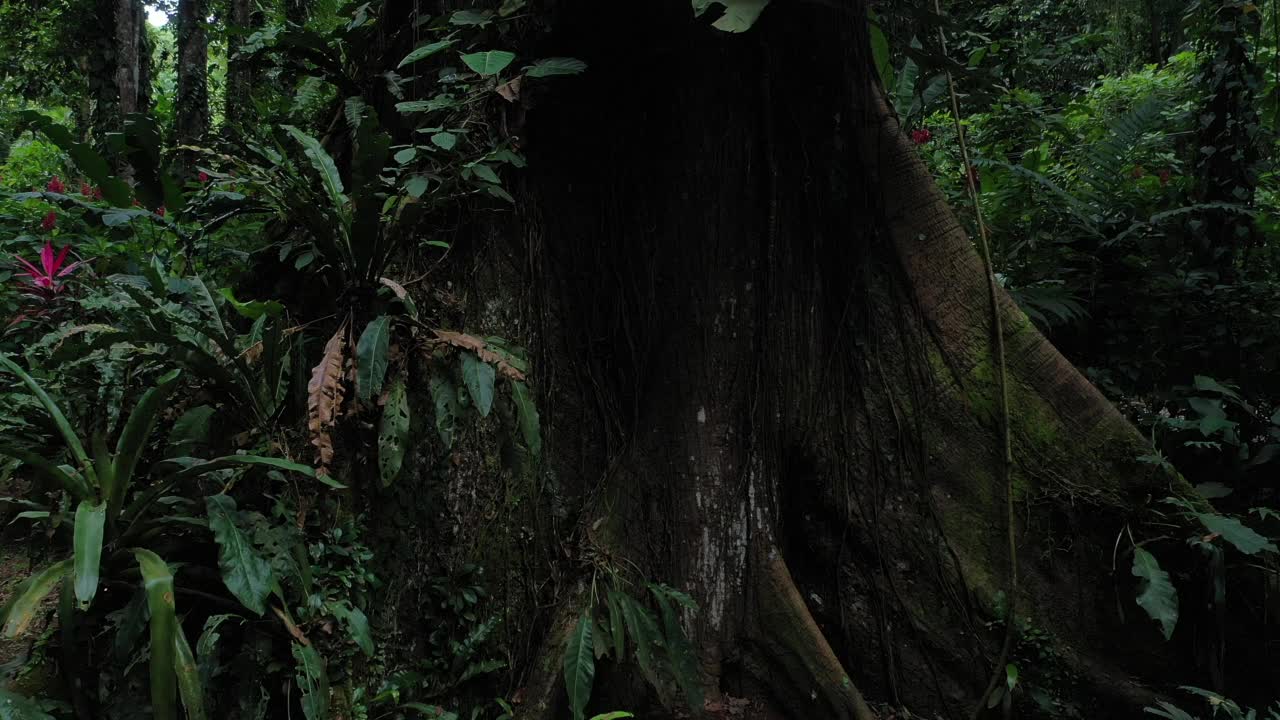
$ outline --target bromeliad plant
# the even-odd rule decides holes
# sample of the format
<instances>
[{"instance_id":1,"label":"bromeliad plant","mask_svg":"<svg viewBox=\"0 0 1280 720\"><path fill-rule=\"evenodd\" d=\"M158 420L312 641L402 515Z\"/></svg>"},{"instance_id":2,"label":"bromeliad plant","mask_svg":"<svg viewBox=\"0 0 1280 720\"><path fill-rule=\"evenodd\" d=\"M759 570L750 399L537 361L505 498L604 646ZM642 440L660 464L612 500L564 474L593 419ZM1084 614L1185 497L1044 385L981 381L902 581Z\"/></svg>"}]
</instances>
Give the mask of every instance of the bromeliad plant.
<instances>
[{"instance_id":1,"label":"bromeliad plant","mask_svg":"<svg viewBox=\"0 0 1280 720\"><path fill-rule=\"evenodd\" d=\"M150 617L150 678L152 707L156 718L176 719L179 692L189 718L203 718L203 698L193 656L177 619L172 570L155 549L190 526L205 526L195 502L171 494L180 484L217 471L262 467L314 477L314 469L281 459L255 455L232 455L209 460L174 457L160 464L159 480L131 495L151 436L181 375L172 370L144 393L128 417L112 451L103 432L95 433L88 449L58 405L32 376L7 357L0 356L0 367L17 376L45 410L62 439L67 461L12 444L0 442L0 453L18 460L40 478L51 482L69 496L76 507L69 556L35 573L17 589L0 614L0 625L6 638L19 634L30 624L43 598L65 578L60 622L70 638L107 580L118 582L139 572ZM220 551L223 580L228 591L248 607L261 613L262 598L271 588L253 584L252 555L243 551L245 539L220 522L215 511L223 506L210 497L208 526L212 528ZM68 662L75 663L75 648L64 647Z\"/></svg>"}]
</instances>

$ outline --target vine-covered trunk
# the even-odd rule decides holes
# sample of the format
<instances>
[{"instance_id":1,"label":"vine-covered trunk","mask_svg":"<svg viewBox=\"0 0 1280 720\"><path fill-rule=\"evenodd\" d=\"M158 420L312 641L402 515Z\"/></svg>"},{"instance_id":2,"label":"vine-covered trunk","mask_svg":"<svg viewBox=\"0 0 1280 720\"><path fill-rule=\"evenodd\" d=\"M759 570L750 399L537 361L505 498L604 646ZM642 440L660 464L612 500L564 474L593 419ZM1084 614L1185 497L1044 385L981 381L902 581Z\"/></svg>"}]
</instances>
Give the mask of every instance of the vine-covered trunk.
<instances>
[{"instance_id":1,"label":"vine-covered trunk","mask_svg":"<svg viewBox=\"0 0 1280 720\"><path fill-rule=\"evenodd\" d=\"M583 400L551 405L547 463L583 511L577 537L590 557L623 558L647 577L690 592L700 609L684 616L710 709L740 696L764 699L791 718L869 717L862 692L925 713L966 714L992 671L1007 577L1005 492L1013 493L1020 574L1018 619L1043 631L1045 659L1023 670L1024 684L1086 710L1134 706L1152 696L1130 673L1166 669L1155 628L1137 620L1127 573L1110 573L1115 535L1176 482L1139 463L1143 440L1001 293L1009 367L993 364L984 270L964 233L872 82L864 10L813 3L775 4L749 34L720 35L693 20L687 2L673 0L639 12L562 3L548 52L584 58L591 72L559 87L530 115L526 237L537 259L529 279L542 288L544 368L561 394L576 386ZM530 682L530 715L563 716L558 659L568 630L593 594L567 593ZM1015 462L1011 487L1000 487L996 374L1008 375ZM596 707L644 707L624 671L602 675ZM625 36L598 32L627 24ZM681 702L660 691L664 706Z\"/></svg>"},{"instance_id":2,"label":"vine-covered trunk","mask_svg":"<svg viewBox=\"0 0 1280 720\"><path fill-rule=\"evenodd\" d=\"M252 0L231 0L227 29L228 45L228 66L224 116L228 129L247 126L253 121L252 105L250 94L252 79L252 68L246 59L237 56L238 49L252 30Z\"/></svg>"},{"instance_id":3,"label":"vine-covered trunk","mask_svg":"<svg viewBox=\"0 0 1280 720\"><path fill-rule=\"evenodd\" d=\"M175 131L177 144L199 144L208 130L209 116L207 75L208 53L207 22L207 0L179 0L177 8L177 81L175 107Z\"/></svg>"}]
</instances>

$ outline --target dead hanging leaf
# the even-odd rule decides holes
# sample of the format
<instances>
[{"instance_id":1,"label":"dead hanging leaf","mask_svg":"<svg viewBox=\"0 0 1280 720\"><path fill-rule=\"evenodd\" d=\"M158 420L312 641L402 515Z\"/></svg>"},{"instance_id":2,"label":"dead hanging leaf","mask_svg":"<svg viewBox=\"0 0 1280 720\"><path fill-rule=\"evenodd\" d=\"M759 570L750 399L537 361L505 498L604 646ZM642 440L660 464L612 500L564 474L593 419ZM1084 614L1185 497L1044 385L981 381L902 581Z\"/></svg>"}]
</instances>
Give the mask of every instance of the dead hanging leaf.
<instances>
[{"instance_id":1,"label":"dead hanging leaf","mask_svg":"<svg viewBox=\"0 0 1280 720\"><path fill-rule=\"evenodd\" d=\"M435 344L444 344L473 352L483 361L494 366L499 373L510 379L523 382L526 378L522 372L509 364L503 356L489 349L483 339L468 334L451 331L437 329L433 331L436 336Z\"/></svg>"},{"instance_id":2,"label":"dead hanging leaf","mask_svg":"<svg viewBox=\"0 0 1280 720\"><path fill-rule=\"evenodd\" d=\"M520 96L520 92L523 76L519 76L496 87L496 92L502 97L509 102L514 102L518 100Z\"/></svg>"},{"instance_id":3,"label":"dead hanging leaf","mask_svg":"<svg viewBox=\"0 0 1280 720\"><path fill-rule=\"evenodd\" d=\"M402 285L395 281L385 277L381 277L379 280L381 284L389 288L399 300L403 301L408 298L408 292Z\"/></svg>"},{"instance_id":4,"label":"dead hanging leaf","mask_svg":"<svg viewBox=\"0 0 1280 720\"><path fill-rule=\"evenodd\" d=\"M316 447L318 455L318 473L327 474L334 452L331 430L340 416L346 382L344 367L347 363L347 323L343 322L327 343L320 363L314 368L308 386L308 427L311 437L311 444Z\"/></svg>"}]
</instances>

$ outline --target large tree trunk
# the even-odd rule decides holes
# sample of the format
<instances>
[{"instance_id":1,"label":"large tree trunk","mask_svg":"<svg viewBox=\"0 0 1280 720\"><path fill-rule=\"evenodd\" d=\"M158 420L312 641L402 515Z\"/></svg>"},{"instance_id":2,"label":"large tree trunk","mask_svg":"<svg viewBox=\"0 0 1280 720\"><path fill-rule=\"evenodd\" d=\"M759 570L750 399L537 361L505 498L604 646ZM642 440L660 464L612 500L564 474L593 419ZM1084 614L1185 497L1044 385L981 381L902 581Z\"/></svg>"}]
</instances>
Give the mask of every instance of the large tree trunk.
<instances>
[{"instance_id":1,"label":"large tree trunk","mask_svg":"<svg viewBox=\"0 0 1280 720\"><path fill-rule=\"evenodd\" d=\"M117 0L115 14L115 42L117 49L117 59L115 77L118 90L121 113L126 116L146 109L145 101L148 94L142 84L145 75L144 64L148 62L145 39L145 17L141 0Z\"/></svg>"},{"instance_id":2,"label":"large tree trunk","mask_svg":"<svg viewBox=\"0 0 1280 720\"><path fill-rule=\"evenodd\" d=\"M1005 490L1016 504L1019 618L1046 632L1048 660L1021 667L1024 685L1072 701L1087 717L1130 712L1153 695L1134 675L1173 677L1158 634L1134 604L1127 571L1113 573L1116 535L1142 522L1146 503L1183 487L1136 458L1147 453L1141 437L1037 331L1003 292L997 302L1009 355L1007 369L994 363L984 270L972 246L875 86L862 3L774 2L751 32L727 36L694 21L686 0L618 7L583 1L559 3L544 54L581 57L591 70L551 88L531 115L523 139L531 160L524 193L521 300L534 296L531 344L541 349L536 375L552 391L545 400L547 485L578 529L556 542L689 592L701 608L684 618L710 709L745 695L794 718L868 718L866 695L928 715L966 716L987 683L1000 644L994 621L1009 579ZM559 661L567 632L595 592L564 582L542 651L527 680L523 717L566 717ZM592 708L651 710L629 667L600 675ZM1010 487L1001 487L997 373L1007 370L1015 463ZM675 713L681 701L661 690L655 699ZM480 292L486 322L497 300Z\"/></svg>"},{"instance_id":3,"label":"large tree trunk","mask_svg":"<svg viewBox=\"0 0 1280 720\"><path fill-rule=\"evenodd\" d=\"M224 115L228 131L234 135L240 127L246 127L253 122L253 106L251 100L252 71L246 59L237 57L238 50L251 30L253 19L251 0L230 0L230 12L227 26L228 48L228 65Z\"/></svg>"},{"instance_id":4,"label":"large tree trunk","mask_svg":"<svg viewBox=\"0 0 1280 720\"><path fill-rule=\"evenodd\" d=\"M209 125L207 73L208 58L207 15L207 0L179 0L177 11L177 73L175 135L178 144L201 144Z\"/></svg>"},{"instance_id":5,"label":"large tree trunk","mask_svg":"<svg viewBox=\"0 0 1280 720\"><path fill-rule=\"evenodd\" d=\"M93 101L90 126L92 140L101 150L106 151L105 137L107 133L119 131L122 127L121 98L117 72L119 55L114 31L94 35L90 40L86 65L89 94ZM95 0L93 7L96 22L99 27L116 28L116 16L119 0Z\"/></svg>"}]
</instances>

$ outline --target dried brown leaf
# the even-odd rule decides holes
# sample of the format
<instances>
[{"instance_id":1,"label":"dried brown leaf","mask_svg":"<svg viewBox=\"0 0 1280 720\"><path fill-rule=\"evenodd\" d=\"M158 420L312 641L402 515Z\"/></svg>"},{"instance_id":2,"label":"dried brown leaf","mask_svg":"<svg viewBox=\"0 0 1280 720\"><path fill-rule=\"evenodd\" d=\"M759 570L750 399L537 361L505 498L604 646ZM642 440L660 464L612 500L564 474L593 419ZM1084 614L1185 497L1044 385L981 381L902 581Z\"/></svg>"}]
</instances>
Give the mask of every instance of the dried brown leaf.
<instances>
[{"instance_id":1,"label":"dried brown leaf","mask_svg":"<svg viewBox=\"0 0 1280 720\"><path fill-rule=\"evenodd\" d=\"M503 356L489 349L483 339L468 334L451 331L437 329L433 331L436 336L436 344L444 344L473 352L483 361L494 366L498 372L504 376L517 381L525 381L526 377L523 373L509 364Z\"/></svg>"},{"instance_id":2,"label":"dried brown leaf","mask_svg":"<svg viewBox=\"0 0 1280 720\"><path fill-rule=\"evenodd\" d=\"M313 370L308 386L308 429L311 436L311 444L317 448L319 465L316 472L326 473L333 459L334 451L331 429L341 415L346 380L344 370L347 359L347 323L344 322L326 344L321 361Z\"/></svg>"}]
</instances>

